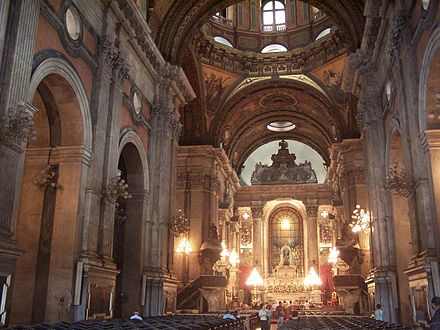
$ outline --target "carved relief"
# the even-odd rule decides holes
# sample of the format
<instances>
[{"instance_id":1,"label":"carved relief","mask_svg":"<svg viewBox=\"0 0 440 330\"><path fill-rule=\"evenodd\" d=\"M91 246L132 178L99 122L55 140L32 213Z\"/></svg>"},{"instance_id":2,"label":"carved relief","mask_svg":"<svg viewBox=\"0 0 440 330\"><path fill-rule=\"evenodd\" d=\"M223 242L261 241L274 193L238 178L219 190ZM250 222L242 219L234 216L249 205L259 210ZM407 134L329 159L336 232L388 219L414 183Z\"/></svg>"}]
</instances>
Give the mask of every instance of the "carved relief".
<instances>
[{"instance_id":1,"label":"carved relief","mask_svg":"<svg viewBox=\"0 0 440 330\"><path fill-rule=\"evenodd\" d=\"M230 77L226 77L224 78L216 76L213 72L209 76L207 75L205 76L206 96L205 95L206 101L206 107L207 111L212 113L216 111L221 99L221 97L226 87L224 84Z\"/></svg>"},{"instance_id":2,"label":"carved relief","mask_svg":"<svg viewBox=\"0 0 440 330\"><path fill-rule=\"evenodd\" d=\"M277 184L310 183L317 183L317 178L315 173L311 166L311 163L307 160L301 164L296 164L296 158L295 154L289 154L288 145L286 141L283 140L279 143L280 147L277 154L273 154L271 158L273 162L271 166L258 163L255 166L255 170L252 175L251 180L252 185L263 184Z\"/></svg>"}]
</instances>

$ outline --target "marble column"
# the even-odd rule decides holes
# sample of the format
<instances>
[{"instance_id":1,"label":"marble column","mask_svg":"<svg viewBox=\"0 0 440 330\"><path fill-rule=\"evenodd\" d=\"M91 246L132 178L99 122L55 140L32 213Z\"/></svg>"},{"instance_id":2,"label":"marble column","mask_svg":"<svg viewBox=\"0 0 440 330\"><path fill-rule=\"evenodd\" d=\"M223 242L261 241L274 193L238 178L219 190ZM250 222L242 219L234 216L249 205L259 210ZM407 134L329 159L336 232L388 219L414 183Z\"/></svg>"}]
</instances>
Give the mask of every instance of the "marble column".
<instances>
[{"instance_id":1,"label":"marble column","mask_svg":"<svg viewBox=\"0 0 440 330\"><path fill-rule=\"evenodd\" d=\"M0 2L0 117L0 121L4 123L9 112L15 112L20 103L26 105L28 94L28 85L31 78L35 40L39 20L40 6L40 0L18 1L5 0ZM21 188L21 179L23 172L23 165L24 159L23 154L25 141L21 140L17 141L0 141L0 183L2 187L0 194L0 276L13 283L12 277L16 266L16 260L21 254L16 241L12 239L15 229L18 212ZM8 324L9 318L12 290L4 292L6 315L1 316ZM9 34L10 38L4 38Z\"/></svg>"},{"instance_id":2,"label":"marble column","mask_svg":"<svg viewBox=\"0 0 440 330\"><path fill-rule=\"evenodd\" d=\"M364 77L365 83L361 92L361 97L359 107L359 120L363 127L363 139L366 164L367 183L370 207L369 208L374 234L372 239L374 247L375 267L374 276L376 295L376 302L382 304L384 311L384 319L395 323L398 319L398 304L397 297L394 235L392 224L391 209L389 195L385 188L386 183L385 168L385 134L383 122L381 116L381 93L377 87L379 84L374 78L374 74L368 74Z\"/></svg>"},{"instance_id":3,"label":"marble column","mask_svg":"<svg viewBox=\"0 0 440 330\"><path fill-rule=\"evenodd\" d=\"M253 223L252 236L253 248L252 253L253 251L253 263L254 267L258 270L261 276L263 271L262 266L263 268L263 218L262 220L263 214L263 207L260 205L256 206L251 206L252 215Z\"/></svg>"},{"instance_id":4,"label":"marble column","mask_svg":"<svg viewBox=\"0 0 440 330\"><path fill-rule=\"evenodd\" d=\"M308 261L306 267L304 271L304 275L306 275L311 267L314 267L317 272L319 272L319 260L318 237L318 227L317 223L318 211L318 206L317 201L310 201L306 202L307 222L307 249Z\"/></svg>"},{"instance_id":5,"label":"marble column","mask_svg":"<svg viewBox=\"0 0 440 330\"><path fill-rule=\"evenodd\" d=\"M93 95L91 104L91 108L95 110L93 117L93 150L95 150L90 166L87 184L85 202L85 228L81 248L84 258L98 258L98 250L100 219L102 216L102 209L100 206L103 201L103 193L107 188L108 180L104 180L104 169L105 165L108 161L108 157L105 151L108 140L107 136L119 135L119 129L115 133L115 128L108 127L111 116L109 109L113 69L115 62L119 55L119 51L114 42L109 39L104 41L100 49L99 61L100 65L95 77L95 82L93 88Z\"/></svg>"}]
</instances>

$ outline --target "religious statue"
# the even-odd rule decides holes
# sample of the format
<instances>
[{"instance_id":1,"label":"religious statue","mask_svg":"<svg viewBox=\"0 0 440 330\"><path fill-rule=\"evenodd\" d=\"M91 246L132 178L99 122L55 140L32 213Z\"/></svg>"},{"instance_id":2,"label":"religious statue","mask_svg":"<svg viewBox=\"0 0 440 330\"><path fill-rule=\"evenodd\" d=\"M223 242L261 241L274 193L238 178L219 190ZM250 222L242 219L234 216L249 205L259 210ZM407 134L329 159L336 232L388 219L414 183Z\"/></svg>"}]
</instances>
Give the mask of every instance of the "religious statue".
<instances>
[{"instance_id":1,"label":"religious statue","mask_svg":"<svg viewBox=\"0 0 440 330\"><path fill-rule=\"evenodd\" d=\"M290 264L290 250L287 248L285 248L283 252L283 265L285 266L289 266Z\"/></svg>"}]
</instances>

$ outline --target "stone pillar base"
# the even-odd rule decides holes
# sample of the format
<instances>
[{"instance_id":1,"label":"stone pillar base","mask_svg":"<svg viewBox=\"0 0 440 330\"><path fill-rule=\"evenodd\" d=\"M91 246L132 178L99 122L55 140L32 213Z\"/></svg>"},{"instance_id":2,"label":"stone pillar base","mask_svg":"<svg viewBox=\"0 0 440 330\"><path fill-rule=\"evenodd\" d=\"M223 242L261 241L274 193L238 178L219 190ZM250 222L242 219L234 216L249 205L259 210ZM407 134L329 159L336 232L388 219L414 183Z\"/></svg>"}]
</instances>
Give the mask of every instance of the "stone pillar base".
<instances>
[{"instance_id":1,"label":"stone pillar base","mask_svg":"<svg viewBox=\"0 0 440 330\"><path fill-rule=\"evenodd\" d=\"M173 274L159 270L145 271L142 277L142 289L141 304L142 316L146 317L151 316L157 316L171 314L176 313L177 289L178 280Z\"/></svg>"},{"instance_id":2,"label":"stone pillar base","mask_svg":"<svg viewBox=\"0 0 440 330\"><path fill-rule=\"evenodd\" d=\"M75 290L73 297L74 313L74 321L94 319L112 318L115 304L115 294L116 278L119 273L115 264L106 262L99 260L89 259L77 263L76 271Z\"/></svg>"},{"instance_id":3,"label":"stone pillar base","mask_svg":"<svg viewBox=\"0 0 440 330\"><path fill-rule=\"evenodd\" d=\"M410 297L413 314L413 320L415 324L426 325L423 321L421 323L419 320L423 315L427 320L426 316L433 316L433 311L428 309L428 306L431 306L431 299L435 296L440 296L440 286L439 263L433 251L424 251L411 258L405 273L408 277L408 284L410 288ZM422 300L427 303L421 304Z\"/></svg>"},{"instance_id":4,"label":"stone pillar base","mask_svg":"<svg viewBox=\"0 0 440 330\"><path fill-rule=\"evenodd\" d=\"M12 290L8 290L11 286L12 278L15 271L17 259L21 256L23 252L19 249L16 241L6 238L0 238L0 326L3 324L7 324L9 319L9 314L12 294ZM2 290L6 290L5 292Z\"/></svg>"}]
</instances>

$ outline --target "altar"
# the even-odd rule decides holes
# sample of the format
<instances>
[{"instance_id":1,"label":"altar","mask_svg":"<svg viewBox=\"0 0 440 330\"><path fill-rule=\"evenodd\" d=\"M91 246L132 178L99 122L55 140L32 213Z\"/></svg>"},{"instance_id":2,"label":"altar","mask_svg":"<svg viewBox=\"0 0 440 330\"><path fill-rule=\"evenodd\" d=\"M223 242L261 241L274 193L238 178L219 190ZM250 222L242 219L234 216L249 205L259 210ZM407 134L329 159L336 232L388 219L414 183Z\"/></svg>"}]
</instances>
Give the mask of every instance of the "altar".
<instances>
[{"instance_id":1,"label":"altar","mask_svg":"<svg viewBox=\"0 0 440 330\"><path fill-rule=\"evenodd\" d=\"M320 290L313 290L313 287L304 285L304 280L303 269L296 258L294 249L290 247L287 244L279 249L279 264L263 280L264 284L262 290L262 299L272 304L282 301L292 302L294 305L298 305L308 300L320 301Z\"/></svg>"}]
</instances>

